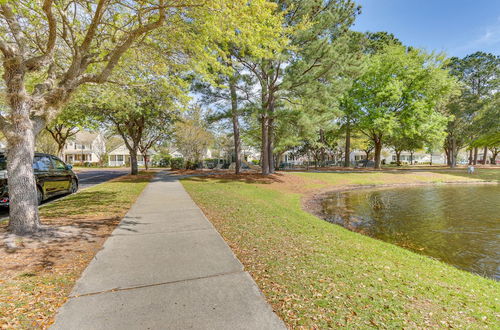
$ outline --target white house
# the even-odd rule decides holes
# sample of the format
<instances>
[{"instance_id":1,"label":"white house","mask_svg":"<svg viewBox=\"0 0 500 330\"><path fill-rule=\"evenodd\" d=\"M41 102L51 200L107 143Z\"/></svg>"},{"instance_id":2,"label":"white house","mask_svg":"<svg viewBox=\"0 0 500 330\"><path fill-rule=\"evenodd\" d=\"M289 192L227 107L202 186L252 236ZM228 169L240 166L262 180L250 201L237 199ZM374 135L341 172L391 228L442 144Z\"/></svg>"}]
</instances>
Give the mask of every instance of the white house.
<instances>
[{"instance_id":1,"label":"white house","mask_svg":"<svg viewBox=\"0 0 500 330\"><path fill-rule=\"evenodd\" d=\"M113 167L130 166L130 153L128 149L125 144L121 144L121 145L109 152L108 162L108 166ZM138 154L137 158L138 166L145 166L144 156ZM152 156L153 156L155 152L149 151L147 157L148 165L150 165L152 160Z\"/></svg>"},{"instance_id":2,"label":"white house","mask_svg":"<svg viewBox=\"0 0 500 330\"><path fill-rule=\"evenodd\" d=\"M406 151L402 151L400 155L400 162L404 164L409 164L413 159L413 164L431 163L434 164L446 164L446 159L443 153L431 153L416 152L411 155L411 153ZM392 150L387 148L383 148L381 152L381 161L386 164L395 163L397 159L396 153ZM362 160L366 160L366 152L358 150L355 150L350 153L350 159L351 163L355 163ZM370 154L370 158L373 159L374 155L374 150Z\"/></svg>"},{"instance_id":3,"label":"white house","mask_svg":"<svg viewBox=\"0 0 500 330\"><path fill-rule=\"evenodd\" d=\"M443 153L433 153L432 155L428 153L416 152L412 155L408 152L402 152L400 156L400 161L404 164L409 164L413 158L413 164L430 163L432 159L432 164L446 164L446 159ZM298 155L292 151L288 151L283 154L282 162L299 166L307 162L313 159L308 160L307 156L302 154ZM382 163L388 164L396 162L396 154L392 149L384 148L381 152L381 159ZM366 152L359 150L352 150L349 156L351 164L355 164L366 159ZM343 154L341 158L336 154L330 157L330 159L334 164L343 164ZM373 160L374 156L373 150L370 154L370 160Z\"/></svg>"},{"instance_id":4,"label":"white house","mask_svg":"<svg viewBox=\"0 0 500 330\"><path fill-rule=\"evenodd\" d=\"M93 133L85 131L80 131L67 142L63 150L63 157L66 162L71 164L78 163L95 163L100 162L106 151L105 140L101 133Z\"/></svg>"},{"instance_id":5,"label":"white house","mask_svg":"<svg viewBox=\"0 0 500 330\"><path fill-rule=\"evenodd\" d=\"M169 152L170 156L173 158L185 158L183 154L178 150L177 149L173 149L173 150ZM202 157L202 159L208 159L213 157L213 154L211 149L208 148L204 150Z\"/></svg>"},{"instance_id":6,"label":"white house","mask_svg":"<svg viewBox=\"0 0 500 330\"><path fill-rule=\"evenodd\" d=\"M241 149L243 161L244 160L248 162L251 162L255 160L260 160L261 155L259 150L251 146L248 146L243 144Z\"/></svg>"}]
</instances>

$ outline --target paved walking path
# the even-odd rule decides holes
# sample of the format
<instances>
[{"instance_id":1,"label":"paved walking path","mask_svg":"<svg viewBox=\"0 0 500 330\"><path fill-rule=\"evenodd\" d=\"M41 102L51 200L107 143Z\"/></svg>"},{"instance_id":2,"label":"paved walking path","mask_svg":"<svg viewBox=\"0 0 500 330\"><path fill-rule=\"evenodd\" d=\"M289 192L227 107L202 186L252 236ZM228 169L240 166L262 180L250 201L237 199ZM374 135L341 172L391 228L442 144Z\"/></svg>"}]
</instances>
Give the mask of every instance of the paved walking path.
<instances>
[{"instance_id":1,"label":"paved walking path","mask_svg":"<svg viewBox=\"0 0 500 330\"><path fill-rule=\"evenodd\" d=\"M162 172L149 184L123 220L104 244L103 248L94 258L76 284L67 303L59 310L53 329L285 329L282 321L275 315L257 286L216 230L193 201L176 178Z\"/></svg>"}]
</instances>

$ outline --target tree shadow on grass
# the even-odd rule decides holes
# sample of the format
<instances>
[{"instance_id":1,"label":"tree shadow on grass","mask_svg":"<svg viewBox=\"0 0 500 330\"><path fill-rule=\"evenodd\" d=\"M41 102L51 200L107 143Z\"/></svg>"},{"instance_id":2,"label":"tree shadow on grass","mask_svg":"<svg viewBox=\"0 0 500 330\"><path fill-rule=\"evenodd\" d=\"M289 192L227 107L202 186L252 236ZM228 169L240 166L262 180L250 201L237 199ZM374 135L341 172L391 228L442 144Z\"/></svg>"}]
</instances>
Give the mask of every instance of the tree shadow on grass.
<instances>
[{"instance_id":1,"label":"tree shadow on grass","mask_svg":"<svg viewBox=\"0 0 500 330\"><path fill-rule=\"evenodd\" d=\"M45 205L40 210L43 227L39 233L29 236L17 236L10 233L6 230L7 223L0 224L0 260L2 260L0 270L0 279L18 278L22 281L24 273L37 280L38 276L52 276L52 274L79 274L100 248L106 239L116 227L131 205L131 200L138 196L140 188L132 185L150 182L151 174L140 174L134 177L120 177L100 186L96 186Z\"/></svg>"},{"instance_id":2,"label":"tree shadow on grass","mask_svg":"<svg viewBox=\"0 0 500 330\"><path fill-rule=\"evenodd\" d=\"M48 204L39 212L45 217L60 217L84 214L91 214L98 211L102 211L102 209L111 203L116 199L117 193L108 191L83 191L79 193L58 201L54 203Z\"/></svg>"}]
</instances>

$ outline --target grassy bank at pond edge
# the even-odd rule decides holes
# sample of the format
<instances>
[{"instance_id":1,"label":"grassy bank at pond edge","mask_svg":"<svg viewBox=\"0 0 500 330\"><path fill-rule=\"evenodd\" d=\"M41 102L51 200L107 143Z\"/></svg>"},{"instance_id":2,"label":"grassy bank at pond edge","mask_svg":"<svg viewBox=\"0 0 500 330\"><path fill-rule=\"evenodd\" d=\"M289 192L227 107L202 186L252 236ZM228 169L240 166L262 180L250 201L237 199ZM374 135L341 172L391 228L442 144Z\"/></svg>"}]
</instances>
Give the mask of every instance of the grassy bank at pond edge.
<instances>
[{"instance_id":1,"label":"grassy bank at pond edge","mask_svg":"<svg viewBox=\"0 0 500 330\"><path fill-rule=\"evenodd\" d=\"M10 252L0 240L0 329L16 329L47 328L52 322L57 310L66 300L75 282L110 234L151 179L155 173L142 172L137 176L124 176L102 184L97 185L46 205L40 209L42 224L62 230L64 234L57 238L46 237L42 239L24 238L16 238L16 244L21 248ZM5 235L7 222L0 225L0 236Z\"/></svg>"},{"instance_id":2,"label":"grassy bank at pond edge","mask_svg":"<svg viewBox=\"0 0 500 330\"><path fill-rule=\"evenodd\" d=\"M256 281L279 316L291 327L320 328L346 326L354 328L379 327L424 327L493 328L498 326L500 300L500 283L465 272L425 256L414 253L394 245L373 239L326 222L303 210L302 201L307 195L322 189L345 186L378 184L470 181L479 179L500 180L500 170L482 170L473 177L465 175L461 172L349 173L293 173L277 174L267 178L256 175L206 177L192 177L181 180L184 186L222 235Z\"/></svg>"}]
</instances>

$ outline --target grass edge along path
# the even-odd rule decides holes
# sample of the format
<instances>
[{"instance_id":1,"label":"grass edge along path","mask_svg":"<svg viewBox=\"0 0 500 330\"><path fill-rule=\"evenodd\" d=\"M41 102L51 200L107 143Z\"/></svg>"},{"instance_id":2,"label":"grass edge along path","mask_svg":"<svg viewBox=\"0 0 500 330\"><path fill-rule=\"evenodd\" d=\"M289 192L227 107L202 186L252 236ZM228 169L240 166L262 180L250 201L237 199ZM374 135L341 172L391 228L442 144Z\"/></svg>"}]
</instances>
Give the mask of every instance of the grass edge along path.
<instances>
[{"instance_id":1,"label":"grass edge along path","mask_svg":"<svg viewBox=\"0 0 500 330\"><path fill-rule=\"evenodd\" d=\"M137 176L126 175L86 189L46 205L40 211L42 224L55 228L72 228L76 235L43 241L20 238L17 243L23 248L9 252L4 246L0 247L0 257L2 261L0 269L0 329L48 328L52 323L58 308L64 304L76 281L111 233L156 173L150 172L142 172ZM6 223L0 226L0 233L5 233Z\"/></svg>"},{"instance_id":2,"label":"grass edge along path","mask_svg":"<svg viewBox=\"0 0 500 330\"><path fill-rule=\"evenodd\" d=\"M465 272L443 263L390 244L355 233L317 218L302 209L301 200L308 190L297 192L297 186L315 189L338 185L390 183L391 179L399 183L463 181L465 177L439 173L407 173L401 174L371 173L341 174L301 173L300 175L284 174L260 181L256 179L212 177L195 177L182 179L183 185L219 231L251 274L277 313L289 327L320 328L345 326L355 328L428 328L432 327L491 328L498 327L500 283ZM287 187L287 181L291 178L300 182L294 188Z\"/></svg>"}]
</instances>

